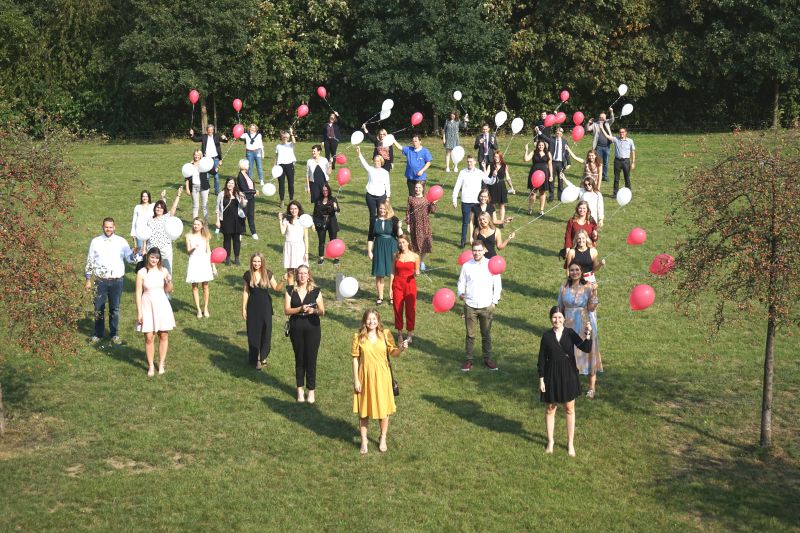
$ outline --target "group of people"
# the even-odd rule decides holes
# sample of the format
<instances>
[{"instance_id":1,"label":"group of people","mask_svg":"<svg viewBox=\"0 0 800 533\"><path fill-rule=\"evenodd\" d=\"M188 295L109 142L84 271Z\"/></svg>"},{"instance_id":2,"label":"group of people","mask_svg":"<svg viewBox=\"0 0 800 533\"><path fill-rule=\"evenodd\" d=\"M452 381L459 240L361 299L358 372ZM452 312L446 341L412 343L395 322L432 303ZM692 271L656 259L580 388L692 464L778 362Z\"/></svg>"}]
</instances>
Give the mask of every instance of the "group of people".
<instances>
[{"instance_id":1,"label":"group of people","mask_svg":"<svg viewBox=\"0 0 800 533\"><path fill-rule=\"evenodd\" d=\"M144 334L148 376L165 373L169 331L176 326L171 306L173 251L166 225L176 212L183 191L192 196L192 225L184 240L188 257L186 282L191 284L197 319L209 317L209 284L217 273L212 263L207 204L213 175L216 196L215 225L222 235L227 264L240 265L241 239L248 225L252 238L257 240L254 205L259 192L253 172L263 185L263 141L256 125L251 125L245 139L245 157L239 161L238 176L225 179L220 191L221 144L228 141L210 125L203 136L189 135L201 146L192 153L192 171L168 208L165 190L154 204L149 191L142 191L133 216L131 231L132 245L116 235L114 219L103 219L103 234L91 242L86 270L87 288L95 287L95 328L92 343L99 342L104 333L104 308L108 304L112 343L121 344L118 329L124 262L138 263L136 278L137 329ZM370 165L356 146L359 160L367 175L365 195L368 216L367 251L375 281L376 307L365 312L353 343L354 411L360 415L361 453L367 453L367 419L380 419L380 449L385 452L388 417L396 408L392 392L389 356L397 356L413 342L416 323L417 276L426 269L424 256L432 252L432 220L438 202L427 199L426 186L433 157L415 134L409 146L385 143L386 129L371 135L363 123L362 129L374 146ZM538 365L541 398L547 405L548 453L553 449L553 422L557 404L564 404L568 423L568 452L574 456L574 400L580 394L579 373L589 376L588 398L596 395L596 374L603 371L597 336L596 308L599 304L594 272L605 265L596 248L605 213L599 184L606 176L608 145L615 145L615 190L622 172L629 188L631 170L635 168L635 147L622 128L617 137L611 134L612 117L589 122L588 130L594 134L593 147L583 161L572 152L559 127L551 137L543 126L536 125L536 148L532 153L526 144L524 160L533 162L529 176L529 215L535 194L539 194L541 215L546 199L553 196L555 175L560 186L572 158L584 164L580 201L567 224L562 255L567 275L550 316L553 328L542 337ZM294 349L297 401L315 403L317 356L321 340L320 317L325 315L324 299L311 274L309 234L301 202L294 198L295 133L289 128L276 147L276 166L280 166L280 201L283 208L286 184L290 200L278 217L284 239L282 276L269 271L262 253L253 253L243 277L242 316L247 328L248 362L260 371L271 350L273 310L270 291L284 294L285 331ZM515 238L513 231L503 240L501 229L514 219L505 214L509 194L515 194L508 166L487 123L474 141L475 155L469 154L453 185L452 202L455 209L461 200L461 247L470 244L473 258L462 265L457 284L457 296L462 302L466 333L463 372L473 369L475 337L480 329L483 364L489 370L498 370L492 355L491 324L502 293L501 276L490 273L487 262ZM322 131L322 143L314 145L306 165L306 186L318 239L318 265L325 262L325 242L338 238L340 205L328 182L341 133L333 112ZM404 227L391 206L391 176L396 148L405 157L408 193ZM447 152L446 169L449 173L451 153L468 118L460 121L455 111L446 122L442 139ZM397 338L385 327L378 310L384 300L387 276ZM538 169L547 177L542 187L533 188L530 177ZM200 159L212 158L212 169L200 171ZM155 363L155 337L159 339L159 367Z\"/></svg>"}]
</instances>

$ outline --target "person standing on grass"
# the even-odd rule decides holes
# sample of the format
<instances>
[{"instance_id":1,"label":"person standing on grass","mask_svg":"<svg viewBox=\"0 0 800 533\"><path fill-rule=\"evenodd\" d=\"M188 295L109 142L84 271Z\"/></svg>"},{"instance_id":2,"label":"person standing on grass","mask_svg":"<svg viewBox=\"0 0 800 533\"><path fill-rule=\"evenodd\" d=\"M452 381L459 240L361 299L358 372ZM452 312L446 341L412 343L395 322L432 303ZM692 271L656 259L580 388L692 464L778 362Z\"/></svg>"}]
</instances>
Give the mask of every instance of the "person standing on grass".
<instances>
[{"instance_id":1,"label":"person standing on grass","mask_svg":"<svg viewBox=\"0 0 800 533\"><path fill-rule=\"evenodd\" d=\"M362 124L362 129L366 137L374 144L373 155L373 159L377 156L381 156L383 160L383 164L382 166L387 172L391 172L393 167L394 153L394 145L384 146L383 142L389 132L384 128L379 129L376 136L370 134L365 124Z\"/></svg>"},{"instance_id":2,"label":"person standing on grass","mask_svg":"<svg viewBox=\"0 0 800 533\"><path fill-rule=\"evenodd\" d=\"M312 205L318 200L321 194L322 185L329 181L328 171L329 167L329 161L321 156L321 145L313 145L311 151L312 157L307 160L306 171L306 191L310 196L310 201Z\"/></svg>"},{"instance_id":3,"label":"person standing on grass","mask_svg":"<svg viewBox=\"0 0 800 533\"><path fill-rule=\"evenodd\" d=\"M291 127L288 131L282 131L280 134L281 143L276 146L276 165L281 167L283 173L278 177L279 187L280 208L283 209L285 206L284 202L285 198L285 187L288 186L289 200L294 200L294 185L295 171L294 164L297 160L294 151L294 147L296 140Z\"/></svg>"},{"instance_id":4,"label":"person standing on grass","mask_svg":"<svg viewBox=\"0 0 800 533\"><path fill-rule=\"evenodd\" d=\"M498 149L498 145L496 135L490 131L490 127L488 123L485 123L482 127L482 133L476 136L474 144L474 149L477 150L477 159L479 167L485 172L487 172L489 166L494 160L494 154Z\"/></svg>"},{"instance_id":5,"label":"person standing on grass","mask_svg":"<svg viewBox=\"0 0 800 533\"><path fill-rule=\"evenodd\" d=\"M123 280L125 273L125 262L135 263L134 255L138 250L137 246L131 249L126 240L119 236L115 235L115 222L113 218L105 217L102 223L103 235L96 237L91 241L88 253L85 274L85 284L86 290L91 290L94 284L95 291L94 306L95 314L94 333L90 340L91 344L96 344L103 338L105 329L105 308L107 301L109 305L109 323L110 335L114 344L119 345L122 341L118 334L120 302L123 288Z\"/></svg>"},{"instance_id":6,"label":"person standing on grass","mask_svg":"<svg viewBox=\"0 0 800 533\"><path fill-rule=\"evenodd\" d=\"M237 176L237 187L245 197L247 201L244 209L251 236L255 240L259 240L255 225L255 197L259 194L249 172L249 162L245 159L239 160L239 172Z\"/></svg>"},{"instance_id":7,"label":"person standing on grass","mask_svg":"<svg viewBox=\"0 0 800 533\"><path fill-rule=\"evenodd\" d=\"M285 239L283 252L284 264L287 274L302 265L308 265L309 251L309 244L308 229L301 224L299 219L303 214L303 209L301 205L298 201L294 200L289 202L285 213L283 212L278 213L281 233Z\"/></svg>"},{"instance_id":8,"label":"person standing on grass","mask_svg":"<svg viewBox=\"0 0 800 533\"><path fill-rule=\"evenodd\" d=\"M208 124L206 134L196 135L194 129L189 129L189 135L193 142L200 142L200 147L203 157L210 157L213 161L213 166L210 172L214 175L214 185L215 195L219 194L220 181L219 170L223 159L220 142L228 143L228 138L224 135L216 135L214 124Z\"/></svg>"},{"instance_id":9,"label":"person standing on grass","mask_svg":"<svg viewBox=\"0 0 800 533\"><path fill-rule=\"evenodd\" d=\"M147 189L140 192L140 203L135 206L132 219L130 235L132 239L133 246L139 249L144 247L145 241L138 238L137 233L139 228L146 226L147 220L153 217L153 211L154 205L151 199L151 194Z\"/></svg>"},{"instance_id":10,"label":"person standing on grass","mask_svg":"<svg viewBox=\"0 0 800 533\"><path fill-rule=\"evenodd\" d=\"M264 185L262 164L263 158L263 141L261 133L259 133L257 125L250 123L249 131L241 137L245 142L246 154L246 158L248 162L248 175L253 176L255 166L261 185Z\"/></svg>"},{"instance_id":11,"label":"person standing on grass","mask_svg":"<svg viewBox=\"0 0 800 533\"><path fill-rule=\"evenodd\" d=\"M478 202L478 197L484 184L491 185L495 183L496 178L490 178L480 169L476 167L475 157L471 154L467 156L467 168L460 171L455 184L452 195L452 204L454 209L458 206L457 202L460 192L462 216L461 239L459 247L465 246L467 239L473 208Z\"/></svg>"},{"instance_id":12,"label":"person standing on grass","mask_svg":"<svg viewBox=\"0 0 800 533\"><path fill-rule=\"evenodd\" d=\"M524 162L533 161L528 176L528 187L529 191L528 202L528 215L532 215L532 208L537 192L539 195L539 215L544 216L544 208L547 200L546 193L552 190L553 184L553 176L552 157L547 148L547 144L543 139L536 142L536 149L532 152L529 151L529 145L525 144L525 149ZM537 170L543 172L545 176L544 182L537 188L533 187L532 179L533 175Z\"/></svg>"},{"instance_id":13,"label":"person standing on grass","mask_svg":"<svg viewBox=\"0 0 800 533\"><path fill-rule=\"evenodd\" d=\"M608 178L607 174L610 151L611 126L615 120L613 108L608 108L611 114L611 118L607 120L605 112L600 112L598 121L594 121L591 117L587 124L586 132L593 134L592 149L596 151L599 156L602 163L602 181L608 182ZM598 190L600 187L598 180Z\"/></svg>"},{"instance_id":14,"label":"person standing on grass","mask_svg":"<svg viewBox=\"0 0 800 533\"><path fill-rule=\"evenodd\" d=\"M329 116L328 120L322 129L322 142L325 152L324 154L329 164L331 169L335 169L335 160L337 153L338 145L341 139L341 134L339 126L337 123L339 113L333 112ZM316 199L312 199L312 203L316 201Z\"/></svg>"},{"instance_id":15,"label":"person standing on grass","mask_svg":"<svg viewBox=\"0 0 800 533\"><path fill-rule=\"evenodd\" d=\"M355 146L361 164L366 171L368 176L366 187L365 199L369 213L369 224L368 228L372 228L377 217L377 205L382 202L391 198L391 183L388 171L383 168L384 162L382 155L373 155L373 166L369 166L362 154L359 146Z\"/></svg>"},{"instance_id":16,"label":"person standing on grass","mask_svg":"<svg viewBox=\"0 0 800 533\"><path fill-rule=\"evenodd\" d=\"M273 306L269 289L280 292L284 285L278 285L272 272L266 268L266 262L262 253L254 253L251 257L249 268L243 275L243 287L242 316L246 324L248 343L248 355L249 363L255 366L256 370L260 370L265 363L271 350L271 345Z\"/></svg>"},{"instance_id":17,"label":"person standing on grass","mask_svg":"<svg viewBox=\"0 0 800 533\"><path fill-rule=\"evenodd\" d=\"M445 123L443 129L443 134L442 139L446 154L445 158L446 166L445 172L450 172L450 163L453 149L460 144L459 133L461 129L465 129L468 121L468 116L466 113L463 120L459 120L457 111L454 110L450 113L449 118ZM457 164L454 160L453 165L453 171L458 172Z\"/></svg>"},{"instance_id":18,"label":"person standing on grass","mask_svg":"<svg viewBox=\"0 0 800 533\"><path fill-rule=\"evenodd\" d=\"M290 279L291 285L287 286L284 302L284 313L289 316L290 337L295 357L295 365L297 396L297 402L315 403L317 357L321 340L321 326L319 317L325 314L324 302L319 288L315 285L308 266L303 265L296 268L296 275ZM308 390L308 396L304 395L304 384Z\"/></svg>"},{"instance_id":19,"label":"person standing on grass","mask_svg":"<svg viewBox=\"0 0 800 533\"><path fill-rule=\"evenodd\" d=\"M340 211L339 203L336 198L332 195L332 191L327 181L322 187L320 199L314 205L314 209L312 218L318 237L318 264L324 264L325 252L326 232L330 241L336 239L339 229L337 215ZM339 264L339 258L334 258L333 262L335 265Z\"/></svg>"},{"instance_id":20,"label":"person standing on grass","mask_svg":"<svg viewBox=\"0 0 800 533\"><path fill-rule=\"evenodd\" d=\"M195 217L192 222L191 232L186 235L185 240L186 248L189 255L187 266L186 282L191 284L193 297L197 312L197 318L209 317L208 305L209 301L209 283L214 277L211 261L211 250L210 245L211 235L203 219ZM203 306L201 309L199 294L199 284L203 289Z\"/></svg>"},{"instance_id":21,"label":"person standing on grass","mask_svg":"<svg viewBox=\"0 0 800 533\"><path fill-rule=\"evenodd\" d=\"M154 247L149 250L145 257L145 266L138 271L136 281L137 326L144 335L145 339L145 352L148 365L148 377L153 377L155 373L154 361L155 343L155 334L159 339L159 364L158 371L160 375L165 373L165 364L168 348L168 332L176 327L173 312L167 294L172 293L173 288L171 275L163 266L159 249Z\"/></svg>"},{"instance_id":22,"label":"person standing on grass","mask_svg":"<svg viewBox=\"0 0 800 533\"><path fill-rule=\"evenodd\" d=\"M408 201L406 215L406 222L412 251L420 255L420 268L422 271L426 270L424 259L426 254L431 253L432 249L432 228L430 216L435 211L438 200L431 202L426 198L424 182L417 182L415 185L414 196L409 196Z\"/></svg>"},{"instance_id":23,"label":"person standing on grass","mask_svg":"<svg viewBox=\"0 0 800 533\"><path fill-rule=\"evenodd\" d=\"M403 154L406 158L406 163L405 176L407 181L408 195L412 197L416 181L427 181L427 171L431 165L432 161L432 156L428 149L423 147L420 136L417 134L412 135L412 145L404 147L395 141L394 144Z\"/></svg>"},{"instance_id":24,"label":"person standing on grass","mask_svg":"<svg viewBox=\"0 0 800 533\"><path fill-rule=\"evenodd\" d=\"M500 275L492 275L488 266L488 260L484 258L485 249L482 241L476 240L472 242L472 254L473 258L462 266L457 285L457 293L460 299L464 301L464 315L466 331L465 345L466 359L462 367L462 371L467 372L473 368L473 352L477 325L480 324L480 329L484 364L488 370L495 371L499 369L492 359L491 328L494 310L500 299L502 288Z\"/></svg>"},{"instance_id":25,"label":"person standing on grass","mask_svg":"<svg viewBox=\"0 0 800 533\"><path fill-rule=\"evenodd\" d=\"M393 270L390 283L392 290L394 317L394 321L398 334L398 341L403 342L403 316L405 311L406 323L406 338L410 345L415 327L417 288L415 276L420 274L420 256L411 250L409 238L402 234L397 240L399 247L393 259Z\"/></svg>"},{"instance_id":26,"label":"person standing on grass","mask_svg":"<svg viewBox=\"0 0 800 533\"><path fill-rule=\"evenodd\" d=\"M241 237L245 229L245 219L239 215L240 208L243 212L247 205L247 199L239 190L233 177L226 179L223 194L218 195L216 211L216 227L224 234L223 247L226 252L225 265L231 265L231 247L235 256L234 265L240 265L239 259L241 244Z\"/></svg>"},{"instance_id":27,"label":"person standing on grass","mask_svg":"<svg viewBox=\"0 0 800 533\"><path fill-rule=\"evenodd\" d=\"M175 216L183 189L178 187L174 201L167 212L166 201L166 191L162 192L162 198L155 203L154 208L154 216L146 222L151 230L151 235L146 244L147 249L157 247L160 251L160 259L168 272L172 275L173 257L172 239L167 235L166 226L169 218Z\"/></svg>"},{"instance_id":28,"label":"person standing on grass","mask_svg":"<svg viewBox=\"0 0 800 533\"><path fill-rule=\"evenodd\" d=\"M378 204L378 217L368 235L368 256L372 262L372 274L375 278L377 299L375 304L380 306L383 302L385 277L390 276L393 271L393 256L397 249L397 239L402 233L402 229L389 201L385 200ZM390 284L390 303L392 303L392 289Z\"/></svg>"},{"instance_id":29,"label":"person standing on grass","mask_svg":"<svg viewBox=\"0 0 800 533\"><path fill-rule=\"evenodd\" d=\"M636 153L635 145L632 139L628 137L626 128L620 128L619 133L619 137L615 136L611 138L615 148L614 167L614 175L613 196L616 197L619 187L620 172L624 173L625 187L631 189L630 173L635 169Z\"/></svg>"},{"instance_id":30,"label":"person standing on grass","mask_svg":"<svg viewBox=\"0 0 800 533\"><path fill-rule=\"evenodd\" d=\"M547 144L551 155L554 178L557 182L558 199L560 199L563 188L564 174L571 166L569 156L570 152L567 141L563 137L564 130L560 126L556 128L556 136L553 138L543 133L541 135ZM554 200L554 191L556 187L551 186L549 192L548 200Z\"/></svg>"},{"instance_id":31,"label":"person standing on grass","mask_svg":"<svg viewBox=\"0 0 800 533\"><path fill-rule=\"evenodd\" d=\"M202 214L205 221L208 222L208 210L207 206L210 187L208 179L208 172L200 172L199 167L199 163L203 153L199 150L193 151L192 170L192 175L185 178L185 193L192 196L192 218L200 217L200 208L202 207Z\"/></svg>"}]
</instances>

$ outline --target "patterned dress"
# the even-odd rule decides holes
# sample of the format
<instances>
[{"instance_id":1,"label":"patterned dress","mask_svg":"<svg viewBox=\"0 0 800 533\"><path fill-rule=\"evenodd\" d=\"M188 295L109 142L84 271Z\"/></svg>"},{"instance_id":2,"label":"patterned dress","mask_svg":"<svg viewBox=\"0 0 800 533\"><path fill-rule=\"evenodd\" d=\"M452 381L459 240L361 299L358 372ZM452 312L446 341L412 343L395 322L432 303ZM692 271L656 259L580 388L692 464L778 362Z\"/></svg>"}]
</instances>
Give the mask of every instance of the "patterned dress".
<instances>
[{"instance_id":1,"label":"patterned dress","mask_svg":"<svg viewBox=\"0 0 800 533\"><path fill-rule=\"evenodd\" d=\"M460 141L459 134L459 130L465 127L465 123L463 121L455 120L446 120L444 127L445 149L451 150L458 146Z\"/></svg>"},{"instance_id":2,"label":"patterned dress","mask_svg":"<svg viewBox=\"0 0 800 533\"><path fill-rule=\"evenodd\" d=\"M415 253L422 254L426 254L432 252L432 231L431 227L430 214L436 211L436 206L431 202L424 197L409 197L407 207L406 222L410 229L411 248Z\"/></svg>"},{"instance_id":3,"label":"patterned dress","mask_svg":"<svg viewBox=\"0 0 800 533\"><path fill-rule=\"evenodd\" d=\"M557 305L563 309L565 318L564 327L573 329L577 332L583 332L585 327L585 321L589 320L592 327L592 350L588 353L576 348L575 355L579 371L584 375L588 375L603 371L601 356L599 350L599 337L597 328L596 313L587 311L591 295L591 288L587 285L578 284L577 288L568 286L565 282L560 289Z\"/></svg>"}]
</instances>

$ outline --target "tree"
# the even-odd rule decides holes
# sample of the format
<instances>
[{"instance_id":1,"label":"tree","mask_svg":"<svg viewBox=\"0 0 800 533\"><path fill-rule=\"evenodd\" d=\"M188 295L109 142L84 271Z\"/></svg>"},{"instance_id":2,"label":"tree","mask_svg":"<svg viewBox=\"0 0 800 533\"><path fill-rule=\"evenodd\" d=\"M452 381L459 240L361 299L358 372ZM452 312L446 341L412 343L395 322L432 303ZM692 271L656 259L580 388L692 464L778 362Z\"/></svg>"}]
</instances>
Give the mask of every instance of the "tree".
<instances>
[{"instance_id":1,"label":"tree","mask_svg":"<svg viewBox=\"0 0 800 533\"><path fill-rule=\"evenodd\" d=\"M693 304L705 298L717 302L713 321L718 328L728 321L743 318L764 317L767 323L765 348L760 440L761 446L770 446L772 437L772 394L774 351L777 327L800 322L798 312L792 308L800 298L800 249L797 245L797 229L800 225L800 211L797 207L797 199L800 195L800 136L793 132L772 143L775 137L745 137L729 144L722 160L709 167L698 168L690 172L685 184L686 190L670 222L680 226L687 236L678 243L676 260L678 281L676 294L679 307L685 310L693 309Z\"/></svg>"}]
</instances>

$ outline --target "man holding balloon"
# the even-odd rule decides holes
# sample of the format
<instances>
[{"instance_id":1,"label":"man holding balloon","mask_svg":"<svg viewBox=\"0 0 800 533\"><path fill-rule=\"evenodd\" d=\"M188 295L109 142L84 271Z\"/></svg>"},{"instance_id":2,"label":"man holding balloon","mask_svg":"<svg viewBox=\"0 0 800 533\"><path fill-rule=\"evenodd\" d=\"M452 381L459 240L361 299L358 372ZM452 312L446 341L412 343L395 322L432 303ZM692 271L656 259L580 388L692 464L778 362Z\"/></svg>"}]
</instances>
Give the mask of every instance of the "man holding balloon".
<instances>
[{"instance_id":1,"label":"man holding balloon","mask_svg":"<svg viewBox=\"0 0 800 533\"><path fill-rule=\"evenodd\" d=\"M466 262L462 266L457 285L457 293L460 299L464 301L464 315L466 332L465 343L466 359L462 366L462 371L469 372L473 366L473 354L476 331L476 325L480 325L483 358L484 364L488 370L497 371L497 366L492 359L491 328L493 317L493 312L500 298L502 290L501 276L492 274L489 268L489 261L484 258L485 250L482 241L476 240L472 242L472 259Z\"/></svg>"},{"instance_id":2,"label":"man holding balloon","mask_svg":"<svg viewBox=\"0 0 800 533\"><path fill-rule=\"evenodd\" d=\"M219 195L219 174L218 170L221 165L223 156L221 150L220 142L228 142L227 138L224 134L220 136L215 133L215 126L212 124L208 124L206 134L196 135L194 129L190 128L188 133L192 141L201 143L200 148L204 157L208 157L212 159L214 164L210 172L214 174L214 181L215 195Z\"/></svg>"}]
</instances>

